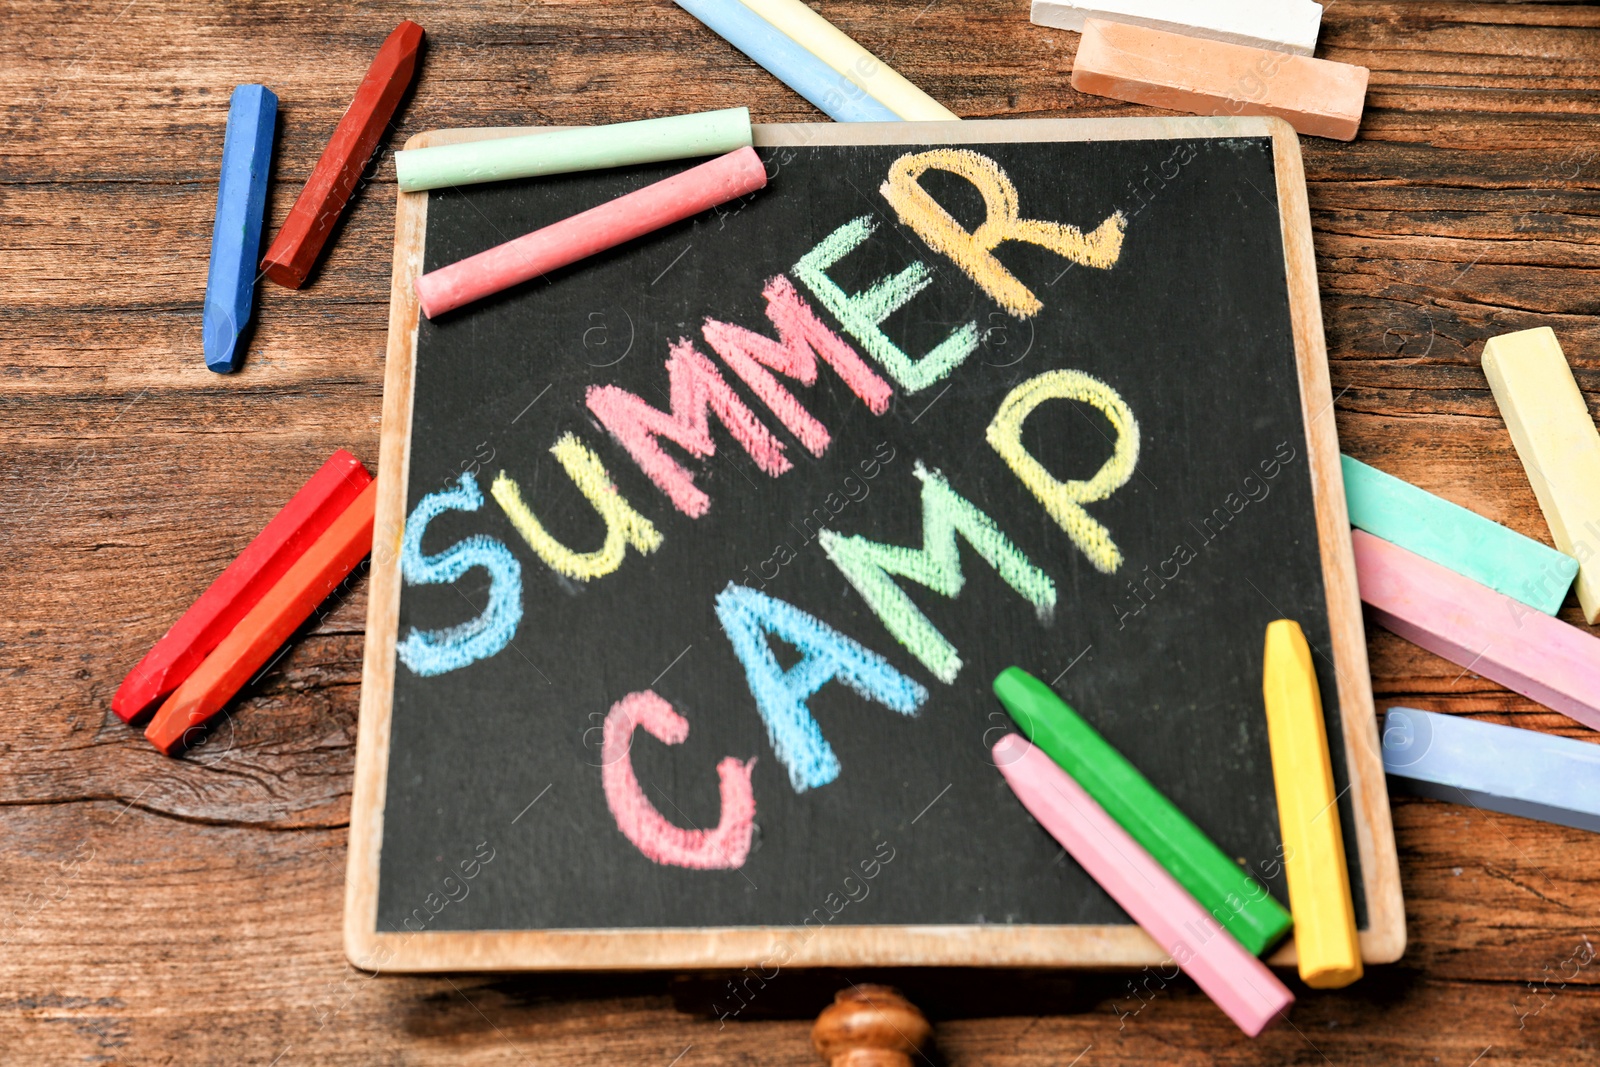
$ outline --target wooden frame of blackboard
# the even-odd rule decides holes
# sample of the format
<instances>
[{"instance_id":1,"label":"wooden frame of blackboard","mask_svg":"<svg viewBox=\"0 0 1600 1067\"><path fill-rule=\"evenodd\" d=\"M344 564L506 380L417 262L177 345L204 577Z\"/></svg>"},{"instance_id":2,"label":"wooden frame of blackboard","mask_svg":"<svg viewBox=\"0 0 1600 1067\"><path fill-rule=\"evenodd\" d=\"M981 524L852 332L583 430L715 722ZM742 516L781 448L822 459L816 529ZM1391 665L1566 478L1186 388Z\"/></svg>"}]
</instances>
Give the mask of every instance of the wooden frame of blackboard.
<instances>
[{"instance_id":1,"label":"wooden frame of blackboard","mask_svg":"<svg viewBox=\"0 0 1600 1067\"><path fill-rule=\"evenodd\" d=\"M401 584L399 553L408 480L418 312L414 283L422 268L428 198L426 193L399 193L380 449L377 508L347 874L344 938L347 956L356 967L379 972L699 969L752 967L774 958L790 932L786 927L378 932L378 887ZM1289 125L1274 118L1142 118L1115 119L756 125L756 146L977 144L1012 142L1268 137L1272 138L1286 274L1345 746L1369 925L1359 933L1366 962L1391 963L1404 952L1405 930L1397 858L1383 773L1335 428L1303 166L1297 137ZM886 966L893 965L1112 968L1160 965L1166 954L1135 925L1058 926L996 925L826 927L813 931L800 949L784 954L785 966ZM539 128L433 130L410 139L407 149L540 132ZM1291 966L1296 959L1292 940L1269 957L1273 965Z\"/></svg>"}]
</instances>

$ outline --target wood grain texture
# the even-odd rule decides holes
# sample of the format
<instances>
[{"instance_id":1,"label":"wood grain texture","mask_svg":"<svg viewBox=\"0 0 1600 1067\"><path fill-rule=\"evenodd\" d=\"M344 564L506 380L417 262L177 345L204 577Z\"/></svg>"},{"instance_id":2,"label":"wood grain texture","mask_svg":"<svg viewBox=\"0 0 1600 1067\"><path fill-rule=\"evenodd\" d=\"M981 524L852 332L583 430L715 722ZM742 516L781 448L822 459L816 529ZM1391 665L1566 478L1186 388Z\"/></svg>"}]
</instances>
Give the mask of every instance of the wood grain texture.
<instances>
[{"instance_id":1,"label":"wood grain texture","mask_svg":"<svg viewBox=\"0 0 1600 1067\"><path fill-rule=\"evenodd\" d=\"M342 959L340 921L366 594L357 582L245 694L208 745L181 762L161 758L109 713L110 693L125 672L336 446L377 463L395 192L388 152L413 133L439 127L604 122L747 103L759 122L815 121L817 113L665 0L350 6L148 0L100 5L0 0L0 495L0 1059L7 1063L466 1063L814 1064L809 1021L833 994L791 971L766 986L734 1021L677 1013L697 1001L664 976L363 978ZM1488 335L1547 324L1557 329L1593 412L1600 414L1600 8L1587 4L1332 0L1318 56L1373 68L1366 123L1354 144L1303 144L1339 440L1345 451L1548 543L1549 537L1476 361ZM1393 806L1410 937L1404 960L1335 995L1298 991L1295 1025L1248 1043L1190 986L1109 976L1063 991L1059 977L927 971L891 978L934 1017L945 1063L1038 1067L1117 1064L1574 1064L1596 1055L1600 929L1600 836L1402 796ZM259 290L259 323L241 374L219 383L200 359L200 313L227 95L238 82L262 81L284 100L268 229L280 223L383 35L407 15L425 24L432 42L417 89L306 290ZM1154 113L1074 93L1067 82L1077 35L1030 26L1021 0L819 1L819 11L963 117L1109 116ZM1572 722L1368 626L1376 698L1593 739ZM730 1005L725 976L700 977L704 1004Z\"/></svg>"}]
</instances>

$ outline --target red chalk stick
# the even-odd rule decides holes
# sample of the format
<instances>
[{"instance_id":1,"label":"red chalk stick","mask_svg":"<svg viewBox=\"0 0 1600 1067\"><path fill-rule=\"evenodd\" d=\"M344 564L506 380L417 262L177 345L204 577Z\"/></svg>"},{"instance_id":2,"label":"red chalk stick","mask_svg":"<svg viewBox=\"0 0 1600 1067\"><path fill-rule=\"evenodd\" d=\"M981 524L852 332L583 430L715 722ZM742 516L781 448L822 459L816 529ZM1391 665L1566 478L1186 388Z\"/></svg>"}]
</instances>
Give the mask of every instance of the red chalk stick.
<instances>
[{"instance_id":1,"label":"red chalk stick","mask_svg":"<svg viewBox=\"0 0 1600 1067\"><path fill-rule=\"evenodd\" d=\"M416 72L424 31L419 25L408 20L401 23L385 40L306 184L260 265L270 281L291 288L299 288L305 281Z\"/></svg>"},{"instance_id":2,"label":"red chalk stick","mask_svg":"<svg viewBox=\"0 0 1600 1067\"><path fill-rule=\"evenodd\" d=\"M170 755L186 745L190 732L219 711L328 596L371 549L377 484L372 481L262 598L194 672L161 707L144 733L164 753Z\"/></svg>"},{"instance_id":3,"label":"red chalk stick","mask_svg":"<svg viewBox=\"0 0 1600 1067\"><path fill-rule=\"evenodd\" d=\"M335 452L128 674L113 697L112 709L124 722L131 722L180 686L190 674L289 569L298 557L320 536L373 479L359 461L344 449Z\"/></svg>"},{"instance_id":4,"label":"red chalk stick","mask_svg":"<svg viewBox=\"0 0 1600 1067\"><path fill-rule=\"evenodd\" d=\"M669 178L419 277L415 286L424 315L431 318L760 189L767 185L766 168L753 148L743 147Z\"/></svg>"}]
</instances>

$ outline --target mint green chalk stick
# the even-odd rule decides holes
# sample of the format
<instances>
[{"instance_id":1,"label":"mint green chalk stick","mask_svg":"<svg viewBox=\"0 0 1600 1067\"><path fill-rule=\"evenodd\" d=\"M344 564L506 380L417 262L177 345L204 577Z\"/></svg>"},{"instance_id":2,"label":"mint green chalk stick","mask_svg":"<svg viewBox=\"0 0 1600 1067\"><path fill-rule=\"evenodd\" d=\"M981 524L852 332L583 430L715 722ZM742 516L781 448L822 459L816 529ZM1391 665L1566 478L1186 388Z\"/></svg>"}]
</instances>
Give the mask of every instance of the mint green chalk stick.
<instances>
[{"instance_id":1,"label":"mint green chalk stick","mask_svg":"<svg viewBox=\"0 0 1600 1067\"><path fill-rule=\"evenodd\" d=\"M1351 524L1549 615L1557 614L1579 569L1578 561L1552 548L1348 456L1341 457L1346 497Z\"/></svg>"},{"instance_id":2,"label":"mint green chalk stick","mask_svg":"<svg viewBox=\"0 0 1600 1067\"><path fill-rule=\"evenodd\" d=\"M518 178L723 154L753 144L749 110L744 107L593 127L559 128L543 133L413 149L395 153L399 189L409 192Z\"/></svg>"}]
</instances>

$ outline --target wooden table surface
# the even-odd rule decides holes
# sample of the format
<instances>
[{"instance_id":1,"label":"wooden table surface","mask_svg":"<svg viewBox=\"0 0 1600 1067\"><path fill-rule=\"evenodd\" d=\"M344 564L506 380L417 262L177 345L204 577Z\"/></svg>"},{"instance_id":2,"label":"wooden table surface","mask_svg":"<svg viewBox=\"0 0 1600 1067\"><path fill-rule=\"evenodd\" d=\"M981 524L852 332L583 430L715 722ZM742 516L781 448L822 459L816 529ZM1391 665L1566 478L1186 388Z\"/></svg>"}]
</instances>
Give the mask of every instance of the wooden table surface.
<instances>
[{"instance_id":1,"label":"wooden table surface","mask_svg":"<svg viewBox=\"0 0 1600 1067\"><path fill-rule=\"evenodd\" d=\"M437 126L605 122L746 103L765 122L817 119L810 107L666 0L393 3L0 0L0 929L0 1062L7 1064L811 1064L807 1020L845 976L783 973L727 1026L692 1012L718 993L716 977L365 977L343 961L339 932L366 595L361 582L242 696L206 745L180 761L164 758L108 710L120 677L336 446L376 464L395 191L385 151L305 291L262 285L247 365L228 379L206 371L200 353L201 307L228 94L235 83L263 81L282 98L269 234L283 218L381 39L404 16L423 22L430 37L422 77L388 144ZM1544 541L1549 537L1477 362L1488 335L1554 326L1594 404L1600 397L1600 6L1576 3L1329 2L1319 55L1372 68L1367 118L1358 142L1304 141L1340 438L1345 450ZM1599 1048L1600 836L1435 802L1397 797L1394 808L1411 941L1404 959L1340 993L1302 993L1290 1026L1250 1042L1183 981L1134 995L1125 976L906 971L892 976L933 1015L946 1064L1133 1065L1591 1063ZM1077 35L1029 25L1026 0L823 0L819 10L963 117L1148 114L1074 92L1067 83ZM1593 739L1575 724L1385 633L1369 631L1377 699Z\"/></svg>"}]
</instances>

